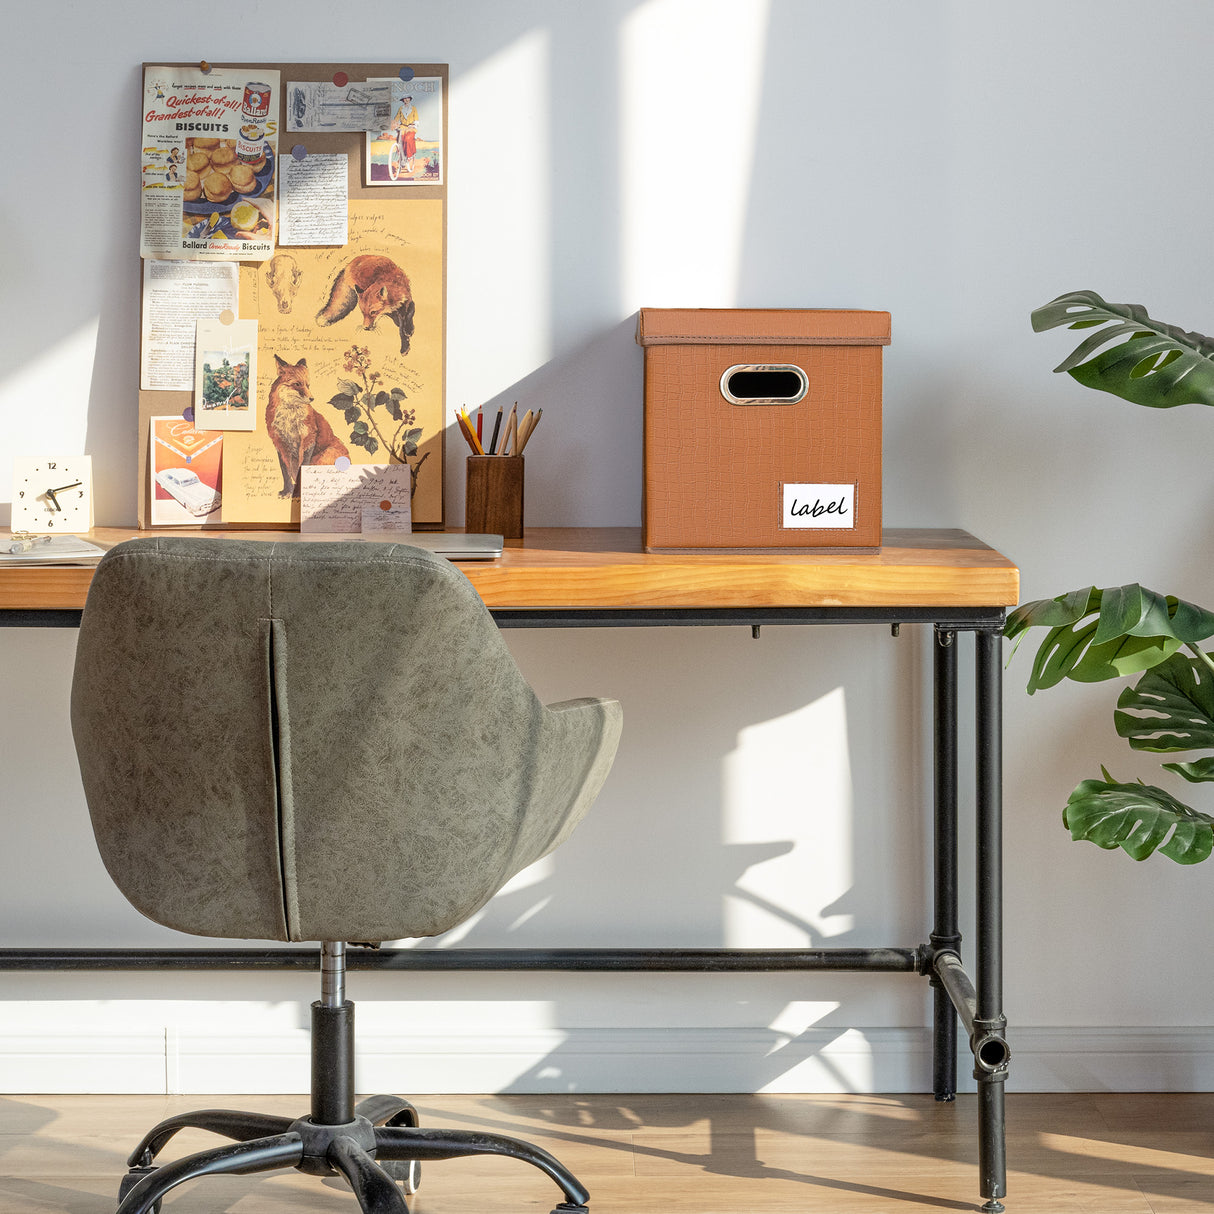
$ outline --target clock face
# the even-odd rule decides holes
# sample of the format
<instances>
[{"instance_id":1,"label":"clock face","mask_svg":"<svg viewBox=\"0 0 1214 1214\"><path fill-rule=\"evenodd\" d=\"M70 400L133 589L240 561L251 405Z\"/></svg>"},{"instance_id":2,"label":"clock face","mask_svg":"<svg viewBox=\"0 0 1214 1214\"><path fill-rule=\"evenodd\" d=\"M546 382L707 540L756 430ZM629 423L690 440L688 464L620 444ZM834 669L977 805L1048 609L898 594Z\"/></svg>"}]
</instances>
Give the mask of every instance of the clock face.
<instances>
[{"instance_id":1,"label":"clock face","mask_svg":"<svg viewBox=\"0 0 1214 1214\"><path fill-rule=\"evenodd\" d=\"M93 527L92 469L90 456L44 457L18 457L14 464L11 530L41 533L82 533Z\"/></svg>"}]
</instances>

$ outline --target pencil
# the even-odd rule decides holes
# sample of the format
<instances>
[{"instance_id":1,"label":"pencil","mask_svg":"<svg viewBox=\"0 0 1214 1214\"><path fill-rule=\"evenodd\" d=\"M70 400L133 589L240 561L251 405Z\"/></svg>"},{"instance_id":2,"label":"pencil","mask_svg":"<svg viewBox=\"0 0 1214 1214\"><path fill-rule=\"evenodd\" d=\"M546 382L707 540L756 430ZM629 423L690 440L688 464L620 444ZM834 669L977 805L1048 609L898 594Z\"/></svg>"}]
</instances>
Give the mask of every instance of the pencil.
<instances>
[{"instance_id":1,"label":"pencil","mask_svg":"<svg viewBox=\"0 0 1214 1214\"><path fill-rule=\"evenodd\" d=\"M502 444L501 453L503 455L507 454L507 450L512 434L517 423L517 400L513 405L508 418L506 429Z\"/></svg>"},{"instance_id":2,"label":"pencil","mask_svg":"<svg viewBox=\"0 0 1214 1214\"><path fill-rule=\"evenodd\" d=\"M501 406L499 406L494 424L488 453L492 455L496 455L498 438L502 420L503 410Z\"/></svg>"},{"instance_id":3,"label":"pencil","mask_svg":"<svg viewBox=\"0 0 1214 1214\"><path fill-rule=\"evenodd\" d=\"M466 427L470 444L475 454L480 455L484 455L484 450L477 436L475 427L465 411L462 411L463 420Z\"/></svg>"},{"instance_id":4,"label":"pencil","mask_svg":"<svg viewBox=\"0 0 1214 1214\"><path fill-rule=\"evenodd\" d=\"M472 434L465 422L460 412L457 410L455 416L458 425L463 436L474 454L476 453L476 449Z\"/></svg>"},{"instance_id":5,"label":"pencil","mask_svg":"<svg viewBox=\"0 0 1214 1214\"><path fill-rule=\"evenodd\" d=\"M513 453L517 455L521 453L521 447L523 442L532 418L532 411L529 409L526 413L518 422Z\"/></svg>"},{"instance_id":6,"label":"pencil","mask_svg":"<svg viewBox=\"0 0 1214 1214\"><path fill-rule=\"evenodd\" d=\"M522 454L524 449L538 425L544 409L540 408L532 418L530 423L525 432L521 435L521 439L518 445L518 454Z\"/></svg>"}]
</instances>

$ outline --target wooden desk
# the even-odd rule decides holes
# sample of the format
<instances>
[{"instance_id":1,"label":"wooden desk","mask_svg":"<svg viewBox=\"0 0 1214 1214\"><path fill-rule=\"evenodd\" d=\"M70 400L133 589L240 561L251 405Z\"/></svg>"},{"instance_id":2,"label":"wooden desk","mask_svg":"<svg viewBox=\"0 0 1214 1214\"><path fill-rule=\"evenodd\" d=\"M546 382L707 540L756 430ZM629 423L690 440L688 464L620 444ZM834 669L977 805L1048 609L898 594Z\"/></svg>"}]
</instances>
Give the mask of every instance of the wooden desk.
<instances>
[{"instance_id":1,"label":"wooden desk","mask_svg":"<svg viewBox=\"0 0 1214 1214\"><path fill-rule=\"evenodd\" d=\"M350 958L351 967L417 969L734 970L858 970L914 973L928 978L934 991L933 1086L937 1099L952 1100L956 1090L956 1031L959 1018L968 1034L978 1091L979 1182L987 1214L1001 1210L1005 1188L1004 1093L1009 1057L1002 1006L1001 637L1005 609L1018 601L1018 570L1010 561L968 534L955 530L887 530L878 554L735 555L652 555L641 552L639 529L533 529L498 560L460 564L502 627L650 626L886 623L931 625L934 631L934 920L926 939L914 946L832 949L361 950ZM0 949L0 969L315 967L317 952L281 949L57 950ZM962 963L958 911L958 639L965 631L974 635L975 899L974 981ZM91 567L0 568L0 625L76 626L92 575ZM285 533L232 532L233 537L324 543L328 538ZM133 528L94 531L92 539L106 547L134 534Z\"/></svg>"},{"instance_id":2,"label":"wooden desk","mask_svg":"<svg viewBox=\"0 0 1214 1214\"><path fill-rule=\"evenodd\" d=\"M880 552L874 554L740 555L674 555L642 553L639 528L532 528L517 546L508 546L498 561L459 563L487 604L493 609L600 609L892 608L918 607L1002 609L1018 602L1018 570L1008 559L961 530L888 529ZM90 567L0 568L0 610L80 610L93 574ZM338 537L282 532L232 531L230 537L289 542L325 542ZM87 537L105 548L138 534L134 528L98 528ZM205 534L192 528L159 531L164 535Z\"/></svg>"}]
</instances>

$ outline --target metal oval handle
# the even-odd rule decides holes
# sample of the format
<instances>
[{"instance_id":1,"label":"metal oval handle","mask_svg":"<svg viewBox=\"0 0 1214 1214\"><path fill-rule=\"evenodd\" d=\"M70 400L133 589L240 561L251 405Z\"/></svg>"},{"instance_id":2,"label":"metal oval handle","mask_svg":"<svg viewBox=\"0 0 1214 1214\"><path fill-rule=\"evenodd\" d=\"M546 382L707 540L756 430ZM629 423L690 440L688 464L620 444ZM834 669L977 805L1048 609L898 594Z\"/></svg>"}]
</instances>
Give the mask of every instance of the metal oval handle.
<instances>
[{"instance_id":1,"label":"metal oval handle","mask_svg":"<svg viewBox=\"0 0 1214 1214\"><path fill-rule=\"evenodd\" d=\"M808 378L803 369L793 364L736 364L726 369L720 377L720 392L726 400L735 405L780 405L797 403L805 397L808 391Z\"/></svg>"}]
</instances>

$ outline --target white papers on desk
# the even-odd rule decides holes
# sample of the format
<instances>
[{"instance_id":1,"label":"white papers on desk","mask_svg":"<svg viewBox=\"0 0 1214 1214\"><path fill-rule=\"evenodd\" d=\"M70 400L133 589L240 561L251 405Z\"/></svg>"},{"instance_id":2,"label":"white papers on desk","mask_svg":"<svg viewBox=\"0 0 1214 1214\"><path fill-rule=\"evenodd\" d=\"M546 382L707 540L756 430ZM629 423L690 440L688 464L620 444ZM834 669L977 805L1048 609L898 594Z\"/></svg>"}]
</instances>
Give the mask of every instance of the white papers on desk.
<instances>
[{"instance_id":1,"label":"white papers on desk","mask_svg":"<svg viewBox=\"0 0 1214 1214\"><path fill-rule=\"evenodd\" d=\"M95 563L104 553L106 549L74 536L37 537L30 549L14 553L9 551L11 545L19 543L18 539L10 537L0 538L0 568L6 567L61 564L66 565L85 565Z\"/></svg>"}]
</instances>

